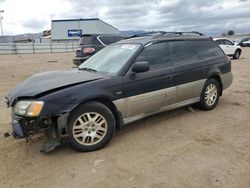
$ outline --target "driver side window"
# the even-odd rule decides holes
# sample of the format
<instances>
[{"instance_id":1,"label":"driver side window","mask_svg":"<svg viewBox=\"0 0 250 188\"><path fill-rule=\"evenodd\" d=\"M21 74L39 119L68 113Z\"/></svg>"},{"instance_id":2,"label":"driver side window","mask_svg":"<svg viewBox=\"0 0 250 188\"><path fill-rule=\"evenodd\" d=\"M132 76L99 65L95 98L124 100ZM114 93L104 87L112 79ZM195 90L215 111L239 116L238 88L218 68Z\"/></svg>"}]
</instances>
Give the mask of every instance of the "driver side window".
<instances>
[{"instance_id":1,"label":"driver side window","mask_svg":"<svg viewBox=\"0 0 250 188\"><path fill-rule=\"evenodd\" d=\"M171 66L170 52L169 47L167 42L161 42L159 43L155 43L150 45L143 49L143 50L137 57L135 61L136 62L146 61L149 62L151 70L158 69L166 67Z\"/></svg>"}]
</instances>

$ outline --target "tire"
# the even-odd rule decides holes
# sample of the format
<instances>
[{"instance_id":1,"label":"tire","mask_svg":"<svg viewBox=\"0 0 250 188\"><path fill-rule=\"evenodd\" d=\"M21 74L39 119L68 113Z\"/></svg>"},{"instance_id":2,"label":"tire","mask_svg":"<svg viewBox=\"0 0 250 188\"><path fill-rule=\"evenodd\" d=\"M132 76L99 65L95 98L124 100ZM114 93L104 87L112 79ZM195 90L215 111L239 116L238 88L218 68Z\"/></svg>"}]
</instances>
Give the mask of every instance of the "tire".
<instances>
[{"instance_id":1,"label":"tire","mask_svg":"<svg viewBox=\"0 0 250 188\"><path fill-rule=\"evenodd\" d=\"M200 98L200 102L198 103L197 107L203 110L207 111L211 110L216 107L217 104L219 100L219 94L221 89L219 84L217 80L215 79L209 78L204 85ZM211 88L215 89L214 92L213 92L209 94L209 89L213 89Z\"/></svg>"},{"instance_id":2,"label":"tire","mask_svg":"<svg viewBox=\"0 0 250 188\"><path fill-rule=\"evenodd\" d=\"M111 111L108 107L101 103L97 102L89 102L84 104L73 110L69 118L68 127L69 138L69 142L72 148L78 151L83 152L88 152L97 150L103 148L111 139L115 130L115 120L113 115Z\"/></svg>"},{"instance_id":3,"label":"tire","mask_svg":"<svg viewBox=\"0 0 250 188\"><path fill-rule=\"evenodd\" d=\"M239 59L240 55L241 55L241 51L238 49L237 49L234 54L233 57L233 59Z\"/></svg>"}]
</instances>

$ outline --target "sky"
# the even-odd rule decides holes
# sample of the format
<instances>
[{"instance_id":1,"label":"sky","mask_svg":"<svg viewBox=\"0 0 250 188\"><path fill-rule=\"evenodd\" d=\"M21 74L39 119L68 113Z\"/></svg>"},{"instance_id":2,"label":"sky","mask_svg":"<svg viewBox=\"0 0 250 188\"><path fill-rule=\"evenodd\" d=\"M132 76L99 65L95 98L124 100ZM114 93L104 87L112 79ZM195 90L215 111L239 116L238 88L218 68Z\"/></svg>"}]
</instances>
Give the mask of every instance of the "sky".
<instances>
[{"instance_id":1,"label":"sky","mask_svg":"<svg viewBox=\"0 0 250 188\"><path fill-rule=\"evenodd\" d=\"M89 18L93 18L97 17L114 26L121 30L137 30L154 31L158 30L171 31L198 31L207 34L221 34L229 30L233 30L237 33L250 33L250 0L163 0L0 0L0 10L4 10L2 22L4 35L11 35L27 33L34 33L49 29L51 25L51 19Z\"/></svg>"}]
</instances>

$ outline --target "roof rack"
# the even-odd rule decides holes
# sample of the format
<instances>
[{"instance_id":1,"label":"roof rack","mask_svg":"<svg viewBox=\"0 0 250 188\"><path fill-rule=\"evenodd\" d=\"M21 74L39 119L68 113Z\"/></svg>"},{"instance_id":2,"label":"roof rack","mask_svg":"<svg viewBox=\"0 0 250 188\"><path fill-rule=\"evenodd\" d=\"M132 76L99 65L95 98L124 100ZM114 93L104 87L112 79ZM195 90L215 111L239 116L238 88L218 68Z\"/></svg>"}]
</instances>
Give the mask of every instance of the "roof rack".
<instances>
[{"instance_id":1,"label":"roof rack","mask_svg":"<svg viewBox=\"0 0 250 188\"><path fill-rule=\"evenodd\" d=\"M185 32L166 32L166 34L176 34L180 35L191 34L203 36L204 34L201 33L196 31L189 31Z\"/></svg>"},{"instance_id":2,"label":"roof rack","mask_svg":"<svg viewBox=\"0 0 250 188\"><path fill-rule=\"evenodd\" d=\"M201 33L196 31L180 32L172 32L158 31L154 31L152 32L148 32L137 34L129 37L127 38L143 37L151 36L153 37L163 35L184 35L188 34L195 35L203 36L204 34Z\"/></svg>"},{"instance_id":3,"label":"roof rack","mask_svg":"<svg viewBox=\"0 0 250 188\"><path fill-rule=\"evenodd\" d=\"M151 36L159 34L164 34L167 32L163 31L153 31L151 32L145 32L133 35L128 37L128 38L141 37Z\"/></svg>"}]
</instances>

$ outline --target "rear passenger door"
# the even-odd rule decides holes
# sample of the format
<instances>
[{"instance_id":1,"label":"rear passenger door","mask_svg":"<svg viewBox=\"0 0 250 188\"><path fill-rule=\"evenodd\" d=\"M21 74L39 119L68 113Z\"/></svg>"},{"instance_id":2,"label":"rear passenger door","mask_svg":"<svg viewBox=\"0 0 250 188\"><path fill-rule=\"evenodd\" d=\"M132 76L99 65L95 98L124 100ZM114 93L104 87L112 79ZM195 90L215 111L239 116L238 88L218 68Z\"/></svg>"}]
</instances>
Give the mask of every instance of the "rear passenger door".
<instances>
[{"instance_id":1,"label":"rear passenger door","mask_svg":"<svg viewBox=\"0 0 250 188\"><path fill-rule=\"evenodd\" d=\"M144 113L148 113L153 112L169 104L174 103L176 93L175 84L173 79L174 73L171 63L169 47L167 42L160 42L158 43L150 44L146 46L143 50L137 57L134 62L140 62L145 61L149 62L150 66L150 70L148 72L138 73L132 73L131 70L128 73L124 78L124 85L125 105L125 116L129 117Z\"/></svg>"},{"instance_id":2,"label":"rear passenger door","mask_svg":"<svg viewBox=\"0 0 250 188\"><path fill-rule=\"evenodd\" d=\"M192 41L184 40L182 41L173 41L169 42L170 47L173 66L175 71L175 79L176 83L177 95L176 102L180 102L188 100L198 100L206 79L207 74L209 67L206 60L200 57L198 52L198 48L202 48L203 43L201 43L198 41Z\"/></svg>"}]
</instances>

